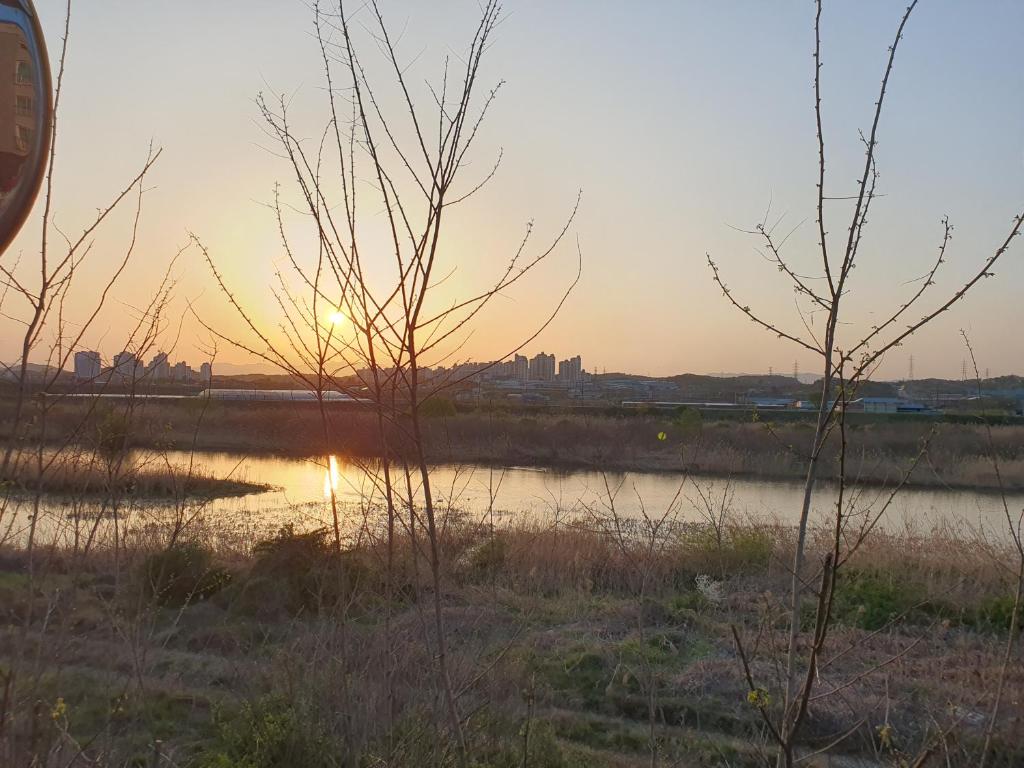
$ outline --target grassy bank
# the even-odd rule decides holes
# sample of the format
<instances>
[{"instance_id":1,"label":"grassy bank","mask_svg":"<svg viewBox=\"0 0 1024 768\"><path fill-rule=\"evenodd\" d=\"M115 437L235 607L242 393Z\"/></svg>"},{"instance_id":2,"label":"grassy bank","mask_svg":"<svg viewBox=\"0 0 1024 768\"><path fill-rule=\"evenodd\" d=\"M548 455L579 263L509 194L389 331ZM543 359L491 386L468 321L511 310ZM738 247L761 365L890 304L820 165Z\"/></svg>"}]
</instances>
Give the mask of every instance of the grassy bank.
<instances>
[{"instance_id":1,"label":"grassy bank","mask_svg":"<svg viewBox=\"0 0 1024 768\"><path fill-rule=\"evenodd\" d=\"M480 463L502 465L531 465L570 469L635 470L689 470L711 474L782 479L804 477L803 455L811 439L812 425L804 421L705 421L698 413L550 414L539 412L454 412L441 410L426 421L425 447L432 462ZM310 456L331 452L358 457L375 456L379 443L373 414L333 404L329 409L330 446L324 438L316 406L288 403L208 402L197 400L139 401L132 416L128 439L132 445L151 448L203 449ZM893 482L903 476L927 443L927 450L911 476L911 485L992 489L998 486L985 429L977 424L935 422L908 418L894 420L862 414L849 425L848 477L863 483ZM99 407L87 401L64 401L50 410L47 429L52 440L69 436L86 443L104 438L119 415L108 403ZM999 459L1003 483L1009 489L1024 490L1024 426L1003 424L992 427L994 450ZM838 448L833 444L825 449L823 475L834 478L838 475ZM9 422L9 403L0 399L0 433ZM390 445L401 447L401 433L395 428Z\"/></svg>"},{"instance_id":2,"label":"grassy bank","mask_svg":"<svg viewBox=\"0 0 1024 768\"><path fill-rule=\"evenodd\" d=\"M68 497L85 501L108 498L150 500L201 500L245 495L270 490L271 486L237 479L217 477L195 467L174 466L156 458L142 460L133 455L125 457L67 450L57 454L43 456L41 462L36 455L21 453L14 459L4 478L4 491L15 496L27 496L39 491L50 496Z\"/></svg>"},{"instance_id":3,"label":"grassy bank","mask_svg":"<svg viewBox=\"0 0 1024 768\"><path fill-rule=\"evenodd\" d=\"M24 552L3 551L0 560L0 668L6 685L3 742L12 766L42 755L39 765L192 766L198 768L455 765L437 690L426 561L401 536L389 581L384 566L389 556L372 527L361 531L339 557L324 533L283 530L273 537L212 548L205 538L179 541L169 549L160 539L117 554L100 550L84 560L56 551L46 553L47 568L31 582ZM778 705L773 670L781 640L793 532L774 526L674 527L654 552L615 537L599 522L556 528L514 524L495 530L451 517L441 538L451 666L474 768L650 766L653 746L662 766L761 765L764 736L757 707ZM981 741L1012 603L1003 551L941 531L876 537L852 560L837 589L835 630L819 688L838 692L814 702L805 748L809 754L853 728L832 765L906 765L942 731L948 735L946 765L954 765ZM996 732L996 766L1020 765L1023 703L1015 693L1007 699ZM733 626L745 637L765 697L752 703L732 639ZM1024 691L1024 666L1014 663L1007 690ZM821 531L812 548L823 551L828 533Z\"/></svg>"}]
</instances>

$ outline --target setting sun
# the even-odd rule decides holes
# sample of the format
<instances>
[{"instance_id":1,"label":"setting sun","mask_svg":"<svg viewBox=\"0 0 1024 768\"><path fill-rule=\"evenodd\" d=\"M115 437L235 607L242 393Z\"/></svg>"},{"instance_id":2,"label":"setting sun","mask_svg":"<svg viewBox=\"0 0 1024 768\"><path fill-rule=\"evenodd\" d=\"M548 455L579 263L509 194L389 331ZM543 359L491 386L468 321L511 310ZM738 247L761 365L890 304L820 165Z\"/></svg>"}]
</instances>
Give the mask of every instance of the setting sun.
<instances>
[{"instance_id":1,"label":"setting sun","mask_svg":"<svg viewBox=\"0 0 1024 768\"><path fill-rule=\"evenodd\" d=\"M327 322L332 326L336 326L344 324L347 320L347 316L340 310L335 310L327 315Z\"/></svg>"}]
</instances>

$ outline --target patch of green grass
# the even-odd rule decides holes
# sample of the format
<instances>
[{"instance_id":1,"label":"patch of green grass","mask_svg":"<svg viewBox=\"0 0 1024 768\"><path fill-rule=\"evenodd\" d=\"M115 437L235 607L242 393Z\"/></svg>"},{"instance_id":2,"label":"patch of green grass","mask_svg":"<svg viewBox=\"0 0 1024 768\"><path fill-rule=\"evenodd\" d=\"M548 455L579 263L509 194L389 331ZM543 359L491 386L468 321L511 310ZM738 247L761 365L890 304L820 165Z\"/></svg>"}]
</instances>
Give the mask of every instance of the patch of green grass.
<instances>
[{"instance_id":1,"label":"patch of green grass","mask_svg":"<svg viewBox=\"0 0 1024 768\"><path fill-rule=\"evenodd\" d=\"M719 576L726 574L730 576L765 573L769 567L775 546L775 539L770 531L744 526L729 526L719 534L709 525L692 526L683 536L678 556L676 582L679 587L691 586L694 577L705 573Z\"/></svg>"},{"instance_id":2,"label":"patch of green grass","mask_svg":"<svg viewBox=\"0 0 1024 768\"><path fill-rule=\"evenodd\" d=\"M673 595L669 600L667 606L669 614L678 621L686 620L707 610L711 604L703 593L698 590L690 588Z\"/></svg>"},{"instance_id":3,"label":"patch of green grass","mask_svg":"<svg viewBox=\"0 0 1024 768\"><path fill-rule=\"evenodd\" d=\"M924 596L917 588L905 581L897 581L891 577L869 572L850 571L839 576L834 591L832 615L838 622L870 631L878 630L897 617L913 610L915 606L923 601ZM816 605L808 602L805 606L802 623L809 628L814 626Z\"/></svg>"},{"instance_id":4,"label":"patch of green grass","mask_svg":"<svg viewBox=\"0 0 1024 768\"><path fill-rule=\"evenodd\" d=\"M335 768L342 765L342 750L333 743L326 730L312 713L302 712L291 703L275 697L264 697L230 712L220 711L215 716L215 736L205 747L195 762L196 768L284 768L288 766L302 766L306 768Z\"/></svg>"},{"instance_id":5,"label":"patch of green grass","mask_svg":"<svg viewBox=\"0 0 1024 768\"><path fill-rule=\"evenodd\" d=\"M574 648L562 654L536 658L534 662L539 679L557 693L569 695L576 705L589 710L600 709L606 699L606 689L612 681L614 668L607 656L590 647L583 646Z\"/></svg>"},{"instance_id":6,"label":"patch of green grass","mask_svg":"<svg viewBox=\"0 0 1024 768\"><path fill-rule=\"evenodd\" d=\"M1005 633L1009 632L1011 626L1014 603L1014 596L1009 594L1001 596L990 597L983 600L963 615L962 622L966 625L979 630Z\"/></svg>"},{"instance_id":7,"label":"patch of green grass","mask_svg":"<svg viewBox=\"0 0 1024 768\"><path fill-rule=\"evenodd\" d=\"M905 578L869 571L849 571L841 574L836 584L833 602L833 617L841 623L871 631L880 629L899 618L908 623L924 623L937 619L960 623L963 612L944 600L931 598L923 586ZM807 605L803 619L805 625L812 626L814 621L815 605Z\"/></svg>"},{"instance_id":8,"label":"patch of green grass","mask_svg":"<svg viewBox=\"0 0 1024 768\"><path fill-rule=\"evenodd\" d=\"M63 669L59 674L49 673L38 680L29 697L39 703L31 710L23 712L12 721L12 729L26 733L43 728L43 736L55 737L58 724L67 727L68 732L81 744L92 744L99 739L111 758L110 763L120 765L147 764L154 740L186 746L191 745L207 735L210 718L210 704L206 699L189 693L154 689L140 691L120 680L72 667Z\"/></svg>"},{"instance_id":9,"label":"patch of green grass","mask_svg":"<svg viewBox=\"0 0 1024 768\"><path fill-rule=\"evenodd\" d=\"M675 670L683 668L698 659L706 657L714 650L708 641L690 632L674 630L650 630L642 642L638 636L631 637L618 645L618 656L624 663L641 663L665 670Z\"/></svg>"},{"instance_id":10,"label":"patch of green grass","mask_svg":"<svg viewBox=\"0 0 1024 768\"><path fill-rule=\"evenodd\" d=\"M22 589L28 584L28 575L23 573L8 571L0 571L0 590L7 590Z\"/></svg>"},{"instance_id":11,"label":"patch of green grass","mask_svg":"<svg viewBox=\"0 0 1024 768\"><path fill-rule=\"evenodd\" d=\"M650 754L649 725L643 722L563 712L548 716L559 739L571 745L585 749L592 753L633 757ZM666 764L699 765L720 765L724 757L729 765L743 766L759 764L755 754L744 755L726 740L671 727L666 729L659 724L655 737L657 749ZM683 760L679 764L673 760Z\"/></svg>"},{"instance_id":12,"label":"patch of green grass","mask_svg":"<svg viewBox=\"0 0 1024 768\"><path fill-rule=\"evenodd\" d=\"M552 720L555 733L561 739L583 745L591 749L621 753L639 753L648 749L648 736L642 731L643 727L629 722L611 722L606 719L600 719L583 716L570 716L564 714Z\"/></svg>"}]
</instances>

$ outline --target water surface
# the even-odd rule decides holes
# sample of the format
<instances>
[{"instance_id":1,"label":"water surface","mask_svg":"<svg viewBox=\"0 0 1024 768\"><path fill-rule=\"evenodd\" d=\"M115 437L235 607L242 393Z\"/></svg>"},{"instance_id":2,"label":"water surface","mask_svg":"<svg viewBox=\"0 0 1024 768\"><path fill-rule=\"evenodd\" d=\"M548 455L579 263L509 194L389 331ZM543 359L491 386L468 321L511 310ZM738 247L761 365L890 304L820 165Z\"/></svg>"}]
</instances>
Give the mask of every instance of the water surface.
<instances>
[{"instance_id":1,"label":"water surface","mask_svg":"<svg viewBox=\"0 0 1024 768\"><path fill-rule=\"evenodd\" d=\"M481 520L502 521L528 519L544 522L578 520L614 514L626 519L667 517L680 521L707 521L711 516L733 521L773 521L791 525L799 519L803 486L797 481L688 476L681 473L561 471L532 468L440 465L431 469L432 496L440 509L454 509ZM384 504L379 465L336 458L324 460L214 452L154 454L140 451L134 461L171 465L184 474L190 465L204 474L270 485L274 490L205 502L132 500L118 505L118 519L133 523L138 536L150 523L165 525L168 519L201 519L224 536L233 529L242 538L290 523L306 528L330 523L332 492L345 528L354 530ZM890 499L891 487L853 487L846 492L847 509L864 519L879 514L879 528L893 531L909 529L924 534L936 526L951 525L983 530L991 537L1006 538L1006 517L999 494L966 490L909 488ZM57 498L44 500L39 525L43 541L57 538L70 545L88 535L88 518L109 520L115 511L88 501L77 503ZM14 516L8 515L0 534L8 541L25 538L30 510L22 503ZM835 485L823 485L814 498L813 519L831 519L838 495ZM1024 506L1024 493L1009 496L1010 509L1017 515ZM394 480L401 495L407 497L409 486L400 468ZM412 494L422 502L421 482L415 472L410 481Z\"/></svg>"}]
</instances>

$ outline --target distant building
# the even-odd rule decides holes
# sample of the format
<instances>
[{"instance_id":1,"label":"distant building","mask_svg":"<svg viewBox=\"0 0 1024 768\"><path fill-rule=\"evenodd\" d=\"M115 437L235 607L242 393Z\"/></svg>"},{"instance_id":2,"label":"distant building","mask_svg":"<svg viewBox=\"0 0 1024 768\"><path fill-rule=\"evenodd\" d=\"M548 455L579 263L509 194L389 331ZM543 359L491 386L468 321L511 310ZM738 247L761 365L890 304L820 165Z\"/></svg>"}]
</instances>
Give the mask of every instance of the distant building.
<instances>
[{"instance_id":1,"label":"distant building","mask_svg":"<svg viewBox=\"0 0 1024 768\"><path fill-rule=\"evenodd\" d=\"M553 381L555 377L555 356L546 354L542 352L529 360L529 379L533 381Z\"/></svg>"},{"instance_id":2,"label":"distant building","mask_svg":"<svg viewBox=\"0 0 1024 768\"><path fill-rule=\"evenodd\" d=\"M529 362L526 356L516 354L514 360L513 359L512 377L525 382L529 377Z\"/></svg>"},{"instance_id":3,"label":"distant building","mask_svg":"<svg viewBox=\"0 0 1024 768\"><path fill-rule=\"evenodd\" d=\"M190 366L185 361L180 361L170 368L170 380L175 382L184 383L188 383L192 381L194 373Z\"/></svg>"},{"instance_id":4,"label":"distant building","mask_svg":"<svg viewBox=\"0 0 1024 768\"><path fill-rule=\"evenodd\" d=\"M161 381L170 379L170 365L167 353L159 352L152 359L147 369L150 377L153 381Z\"/></svg>"},{"instance_id":5,"label":"distant building","mask_svg":"<svg viewBox=\"0 0 1024 768\"><path fill-rule=\"evenodd\" d=\"M560 361L558 367L558 379L569 384L577 383L582 377L582 363L580 355L566 360Z\"/></svg>"},{"instance_id":6,"label":"distant building","mask_svg":"<svg viewBox=\"0 0 1024 768\"><path fill-rule=\"evenodd\" d=\"M897 398L885 397L865 397L850 404L852 408L858 405L862 406L863 411L867 413L925 413L929 411L928 407L922 404Z\"/></svg>"},{"instance_id":7,"label":"distant building","mask_svg":"<svg viewBox=\"0 0 1024 768\"><path fill-rule=\"evenodd\" d=\"M209 384L212 380L212 364L209 362L203 362L200 368L200 380L205 383Z\"/></svg>"},{"instance_id":8,"label":"distant building","mask_svg":"<svg viewBox=\"0 0 1024 768\"><path fill-rule=\"evenodd\" d=\"M81 381L95 380L101 375L102 365L100 354L95 351L81 351L74 354L74 375L76 380Z\"/></svg>"},{"instance_id":9,"label":"distant building","mask_svg":"<svg viewBox=\"0 0 1024 768\"><path fill-rule=\"evenodd\" d=\"M486 369L488 365L487 363L462 363L453 367L451 374L452 380L463 380L472 378L476 376Z\"/></svg>"},{"instance_id":10,"label":"distant building","mask_svg":"<svg viewBox=\"0 0 1024 768\"><path fill-rule=\"evenodd\" d=\"M142 361L133 353L125 351L115 355L113 361L113 372L118 375L128 378L134 378L142 366Z\"/></svg>"}]
</instances>

